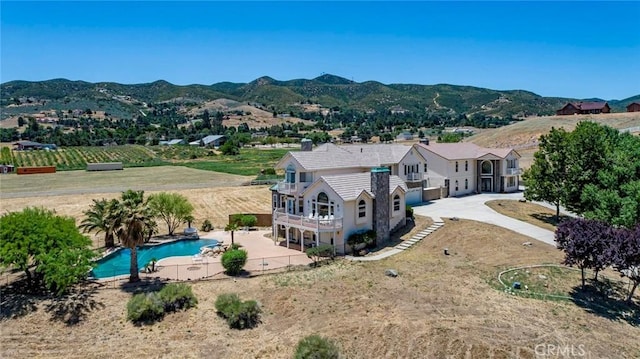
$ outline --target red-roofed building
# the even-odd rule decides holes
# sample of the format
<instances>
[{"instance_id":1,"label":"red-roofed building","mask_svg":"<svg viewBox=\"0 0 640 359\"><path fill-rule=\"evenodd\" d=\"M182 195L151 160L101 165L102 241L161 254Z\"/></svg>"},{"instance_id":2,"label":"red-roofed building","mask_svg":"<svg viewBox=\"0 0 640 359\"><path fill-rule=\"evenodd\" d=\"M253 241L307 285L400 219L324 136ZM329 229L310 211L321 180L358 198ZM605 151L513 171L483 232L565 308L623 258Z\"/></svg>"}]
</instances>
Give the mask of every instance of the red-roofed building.
<instances>
[{"instance_id":1,"label":"red-roofed building","mask_svg":"<svg viewBox=\"0 0 640 359\"><path fill-rule=\"evenodd\" d=\"M563 115L586 114L591 114L610 113L611 110L607 102L584 102L571 102L567 103L564 107L556 111L557 115Z\"/></svg>"}]
</instances>

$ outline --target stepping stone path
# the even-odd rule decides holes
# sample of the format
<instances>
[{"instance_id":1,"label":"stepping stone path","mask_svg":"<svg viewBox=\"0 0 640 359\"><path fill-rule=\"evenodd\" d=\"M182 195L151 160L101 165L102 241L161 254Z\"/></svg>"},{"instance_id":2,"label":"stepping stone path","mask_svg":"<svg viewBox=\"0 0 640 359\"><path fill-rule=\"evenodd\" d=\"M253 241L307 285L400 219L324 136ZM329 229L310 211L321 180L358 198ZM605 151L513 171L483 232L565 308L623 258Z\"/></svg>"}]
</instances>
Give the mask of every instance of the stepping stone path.
<instances>
[{"instance_id":1,"label":"stepping stone path","mask_svg":"<svg viewBox=\"0 0 640 359\"><path fill-rule=\"evenodd\" d=\"M430 234L434 232L445 225L443 220L439 218L434 218L434 223L426 229L420 232L409 239L404 241L398 245L393 248L400 250L404 250L408 249L412 246L420 241Z\"/></svg>"}]
</instances>

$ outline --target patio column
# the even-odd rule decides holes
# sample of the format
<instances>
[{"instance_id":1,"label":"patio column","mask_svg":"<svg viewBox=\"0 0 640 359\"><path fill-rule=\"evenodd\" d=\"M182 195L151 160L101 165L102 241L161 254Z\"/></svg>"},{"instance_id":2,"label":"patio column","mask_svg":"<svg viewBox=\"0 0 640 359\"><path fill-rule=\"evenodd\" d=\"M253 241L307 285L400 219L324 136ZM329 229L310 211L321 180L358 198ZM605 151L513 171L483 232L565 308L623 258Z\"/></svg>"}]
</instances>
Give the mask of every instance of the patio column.
<instances>
[{"instance_id":1,"label":"patio column","mask_svg":"<svg viewBox=\"0 0 640 359\"><path fill-rule=\"evenodd\" d=\"M290 227L286 226L288 227L285 227L285 236L286 240L287 248L289 248L289 243L290 239L289 236L290 238L289 231Z\"/></svg>"}]
</instances>

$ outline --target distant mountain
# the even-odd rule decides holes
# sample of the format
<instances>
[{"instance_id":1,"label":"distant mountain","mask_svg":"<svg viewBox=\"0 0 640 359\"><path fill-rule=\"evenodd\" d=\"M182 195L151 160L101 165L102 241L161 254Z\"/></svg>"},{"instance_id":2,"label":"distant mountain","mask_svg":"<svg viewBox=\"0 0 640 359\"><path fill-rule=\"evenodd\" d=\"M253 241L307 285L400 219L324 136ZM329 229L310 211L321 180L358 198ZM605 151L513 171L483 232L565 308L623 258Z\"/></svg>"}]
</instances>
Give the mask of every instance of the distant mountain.
<instances>
[{"instance_id":1,"label":"distant mountain","mask_svg":"<svg viewBox=\"0 0 640 359\"><path fill-rule=\"evenodd\" d=\"M324 107L373 112L395 112L425 114L439 112L468 115L478 113L496 116L534 114L544 115L553 113L567 102L581 99L543 97L531 92L520 90L500 91L476 87L445 84L430 85L408 84L392 84L386 85L376 81L356 82L330 74L324 74L313 79L298 79L281 81L265 76L248 83L221 82L211 85L195 85L180 86L161 80L150 83L128 85L109 82L93 83L60 79L34 82L14 81L0 84L0 99L2 107L6 109L12 105L29 103L55 104L55 109L65 109L80 106L105 108L116 114L136 113L140 104L168 101L181 101L188 105L196 105L206 101L225 98L243 102L258 103L263 107L278 111L293 111L301 109L301 104L318 104ZM608 101L613 110L622 112L629 103L640 100L640 94L626 99Z\"/></svg>"}]
</instances>

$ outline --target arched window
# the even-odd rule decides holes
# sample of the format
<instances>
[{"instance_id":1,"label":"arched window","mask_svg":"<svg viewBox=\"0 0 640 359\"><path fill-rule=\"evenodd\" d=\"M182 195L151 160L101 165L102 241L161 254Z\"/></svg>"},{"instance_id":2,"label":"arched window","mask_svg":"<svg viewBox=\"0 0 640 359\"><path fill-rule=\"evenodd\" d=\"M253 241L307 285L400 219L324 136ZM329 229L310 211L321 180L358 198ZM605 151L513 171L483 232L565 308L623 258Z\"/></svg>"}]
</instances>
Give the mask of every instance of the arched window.
<instances>
[{"instance_id":1,"label":"arched window","mask_svg":"<svg viewBox=\"0 0 640 359\"><path fill-rule=\"evenodd\" d=\"M317 214L321 216L327 216L331 213L332 214L334 213L333 206L333 202L330 202L329 199L328 195L324 192L320 192L317 197L316 203L317 209Z\"/></svg>"},{"instance_id":2,"label":"arched window","mask_svg":"<svg viewBox=\"0 0 640 359\"><path fill-rule=\"evenodd\" d=\"M400 209L400 199L399 195L396 194L393 198L393 210L395 211L399 211Z\"/></svg>"},{"instance_id":3,"label":"arched window","mask_svg":"<svg viewBox=\"0 0 640 359\"><path fill-rule=\"evenodd\" d=\"M358 218L362 218L366 217L366 203L364 200L360 200L358 203Z\"/></svg>"},{"instance_id":4,"label":"arched window","mask_svg":"<svg viewBox=\"0 0 640 359\"><path fill-rule=\"evenodd\" d=\"M493 172L493 167L491 162L489 161L483 161L481 165L481 174L492 174Z\"/></svg>"},{"instance_id":5,"label":"arched window","mask_svg":"<svg viewBox=\"0 0 640 359\"><path fill-rule=\"evenodd\" d=\"M469 189L468 188L468 179L465 179L465 190Z\"/></svg>"},{"instance_id":6,"label":"arched window","mask_svg":"<svg viewBox=\"0 0 640 359\"><path fill-rule=\"evenodd\" d=\"M455 172L458 172L458 165L459 165L457 160L455 163Z\"/></svg>"},{"instance_id":7,"label":"arched window","mask_svg":"<svg viewBox=\"0 0 640 359\"><path fill-rule=\"evenodd\" d=\"M465 171L468 171L468 161L465 161Z\"/></svg>"}]
</instances>

